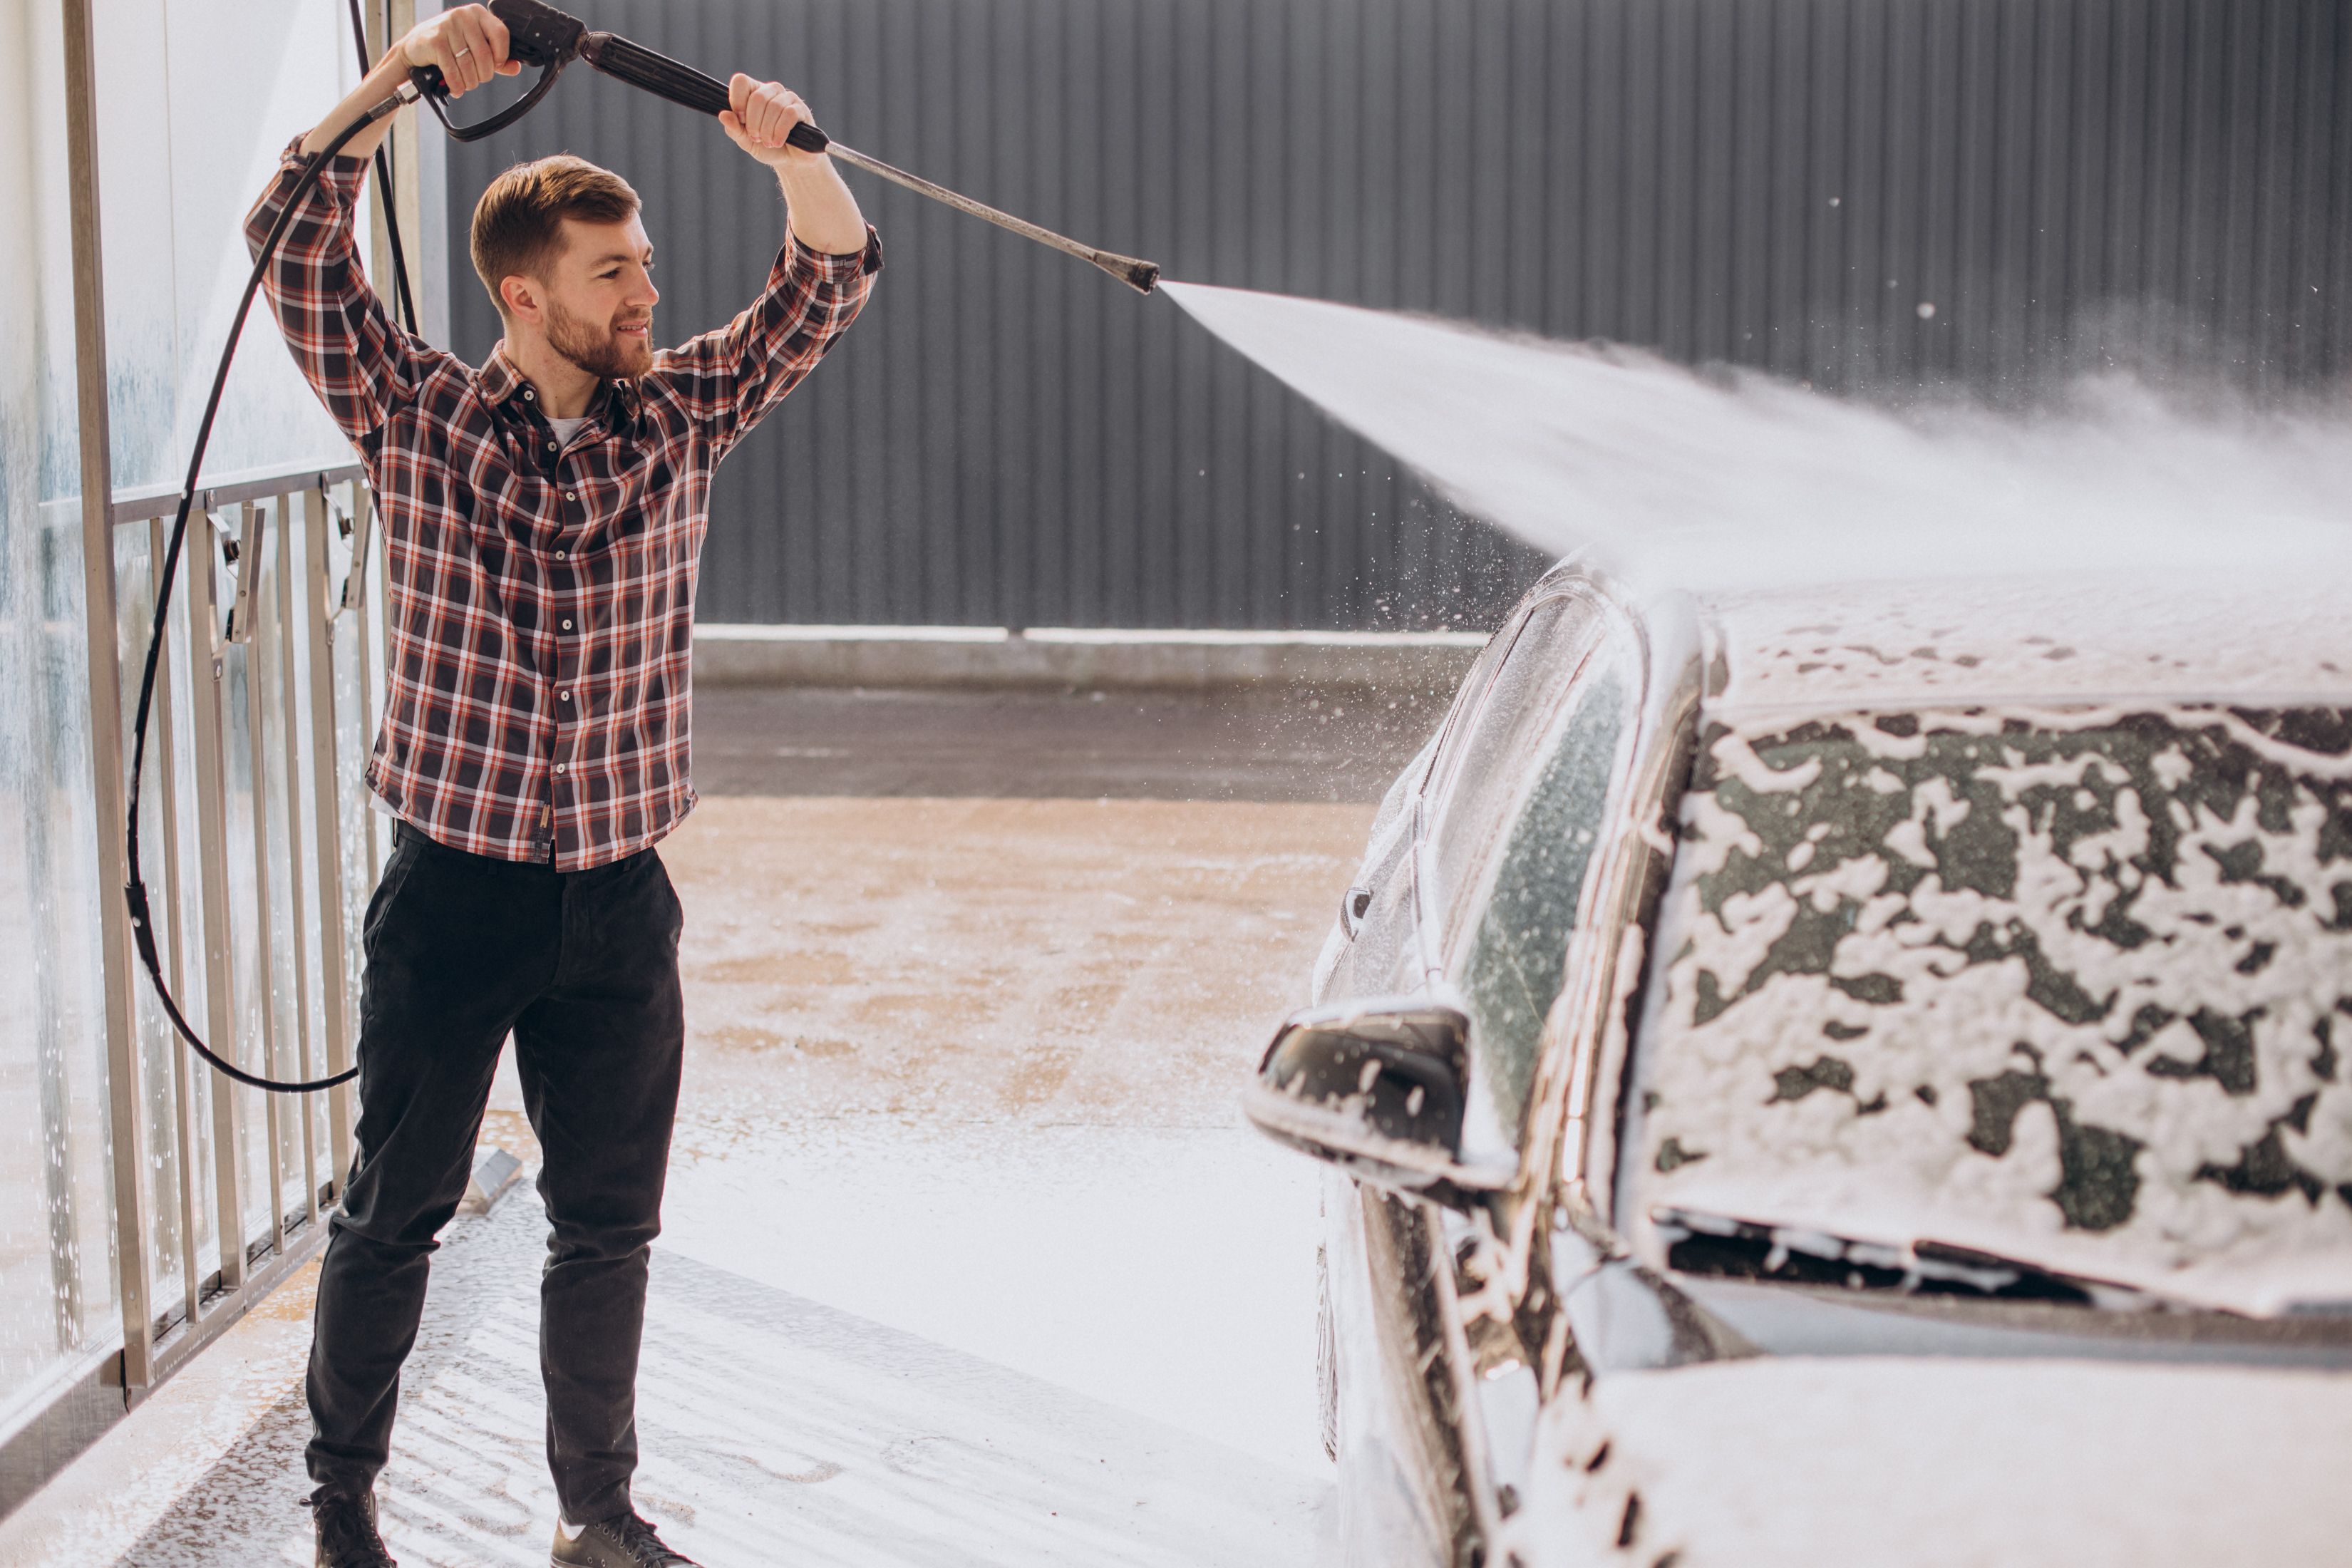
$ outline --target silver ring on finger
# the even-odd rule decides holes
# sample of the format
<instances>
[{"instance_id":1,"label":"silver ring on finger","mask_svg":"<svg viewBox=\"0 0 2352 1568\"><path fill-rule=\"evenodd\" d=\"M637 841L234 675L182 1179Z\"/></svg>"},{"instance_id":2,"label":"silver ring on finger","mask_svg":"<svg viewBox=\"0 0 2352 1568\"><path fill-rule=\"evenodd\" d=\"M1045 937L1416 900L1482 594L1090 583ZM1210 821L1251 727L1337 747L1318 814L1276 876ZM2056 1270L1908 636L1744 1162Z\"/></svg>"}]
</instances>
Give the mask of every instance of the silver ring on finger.
<instances>
[{"instance_id":1,"label":"silver ring on finger","mask_svg":"<svg viewBox=\"0 0 2352 1568\"><path fill-rule=\"evenodd\" d=\"M457 57L461 58L470 55L473 51L469 48L466 47L461 47L456 51Z\"/></svg>"}]
</instances>

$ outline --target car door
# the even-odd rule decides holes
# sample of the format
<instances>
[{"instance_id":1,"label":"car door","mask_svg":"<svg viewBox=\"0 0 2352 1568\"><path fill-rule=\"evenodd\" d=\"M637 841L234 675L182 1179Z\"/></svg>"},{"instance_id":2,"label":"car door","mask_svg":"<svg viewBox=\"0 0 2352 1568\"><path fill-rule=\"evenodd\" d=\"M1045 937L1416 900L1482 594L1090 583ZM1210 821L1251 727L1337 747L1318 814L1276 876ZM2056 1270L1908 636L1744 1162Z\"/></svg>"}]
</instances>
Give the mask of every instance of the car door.
<instances>
[{"instance_id":1,"label":"car door","mask_svg":"<svg viewBox=\"0 0 2352 1568\"><path fill-rule=\"evenodd\" d=\"M1515 1164L1519 1136L1508 1125L1563 965L1538 956L1546 944L1564 952L1582 870L1599 826L1562 816L1594 812L1593 745L1575 713L1624 706L1625 675L1613 662L1604 701L1580 674L1614 614L1586 585L1571 582L1528 605L1481 683L1451 719L1414 801L1406 850L1377 845L1367 868L1384 877L1354 941L1377 960L1347 976L1366 994L1432 988L1461 995L1490 1036L1483 1155ZM1496 1515L1494 1472L1470 1368L1483 1357L1465 1335L1486 1336L1494 1313L1466 1310L1457 1287L1465 1261L1481 1260L1478 1223L1420 1201L1343 1187L1331 1260L1344 1532L1350 1562L1475 1562ZM1496 921L1475 915L1497 885L1510 909ZM1604 780L1612 764L1613 740L1599 748ZM1567 891L1544 892L1545 879L1565 877Z\"/></svg>"},{"instance_id":2,"label":"car door","mask_svg":"<svg viewBox=\"0 0 2352 1568\"><path fill-rule=\"evenodd\" d=\"M1423 805L1434 781L1445 775L1485 721L1500 668L1526 669L1565 636L1580 637L1590 613L1576 594L1539 590L1516 608L1475 659L1430 744L1407 765L1384 797L1370 837L1366 855L1348 890L1318 973L1311 999L1318 1003L1417 990L1427 981L1426 951L1419 936L1412 860L1423 836ZM1528 650L1512 662L1525 638Z\"/></svg>"},{"instance_id":3,"label":"car door","mask_svg":"<svg viewBox=\"0 0 2352 1568\"><path fill-rule=\"evenodd\" d=\"M1467 1496L1494 1523L1510 1512L1524 1489L1555 1306L1549 1293L1543 1195L1549 1192L1566 1065L1589 1033L1580 1003L1591 994L1591 971L1615 948L1610 858L1617 847L1616 808L1636 751L1644 672L1642 645L1624 616L1604 605L1593 640L1555 710L1497 753L1494 771L1517 780L1499 792L1467 754L1454 794L1437 816L1424 851L1446 981L1470 1020L1468 1100L1463 1135L1463 1158L1509 1163L1514 1184L1483 1209L1433 1211L1451 1276L1432 1280L1453 1353L1461 1360L1454 1409L1464 1453L1478 1466ZM1481 787L1499 795L1500 808L1477 797Z\"/></svg>"}]
</instances>

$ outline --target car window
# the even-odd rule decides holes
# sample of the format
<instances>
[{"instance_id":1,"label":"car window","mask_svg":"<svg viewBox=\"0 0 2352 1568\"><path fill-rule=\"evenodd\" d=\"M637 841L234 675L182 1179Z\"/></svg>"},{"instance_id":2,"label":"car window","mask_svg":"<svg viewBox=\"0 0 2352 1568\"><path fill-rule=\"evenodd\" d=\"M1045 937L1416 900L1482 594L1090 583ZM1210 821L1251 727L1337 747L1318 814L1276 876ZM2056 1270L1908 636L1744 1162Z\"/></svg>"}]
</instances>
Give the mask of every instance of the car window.
<instances>
[{"instance_id":1,"label":"car window","mask_svg":"<svg viewBox=\"0 0 2352 1568\"><path fill-rule=\"evenodd\" d=\"M1569 700L1571 678L1595 636L1597 615L1591 603L1565 595L1535 605L1480 702L1459 716L1460 729L1450 737L1435 770L1425 868L1434 882L1435 906L1442 913L1445 946L1461 924L1507 825L1541 763L1540 742Z\"/></svg>"},{"instance_id":2,"label":"car window","mask_svg":"<svg viewBox=\"0 0 2352 1568\"><path fill-rule=\"evenodd\" d=\"M1391 818L1376 825L1370 847L1351 887L1371 895L1359 918L1353 939L1342 938L1325 983L1317 990L1318 1001L1417 989L1422 983L1417 947L1413 942L1412 879L1411 876L1412 804L1408 797Z\"/></svg>"},{"instance_id":3,"label":"car window","mask_svg":"<svg viewBox=\"0 0 2352 1568\"><path fill-rule=\"evenodd\" d=\"M1714 721L1702 731L1657 940L1649 1013L1634 1048L1619 1220L1655 1260L1733 1254L1728 1221L1750 1222L1776 1248L1751 1265L1775 1279L1827 1268L1801 1238L1846 1237L1885 1247L1927 1241L2259 1314L2352 1298L2352 713L2334 709L2055 710L2008 707ZM1676 1241L1668 1231L1696 1215L1717 1230Z\"/></svg>"},{"instance_id":4,"label":"car window","mask_svg":"<svg viewBox=\"0 0 2352 1568\"><path fill-rule=\"evenodd\" d=\"M1534 610L1553 601L1548 598L1532 606L1521 604L1481 648L1451 702L1433 739L1434 756L1427 759L1428 772L1423 782L1425 790L1434 790L1436 779L1449 768L1463 749L1475 715L1498 668L1512 650Z\"/></svg>"},{"instance_id":5,"label":"car window","mask_svg":"<svg viewBox=\"0 0 2352 1568\"><path fill-rule=\"evenodd\" d=\"M1584 663L1549 732L1537 740L1534 782L1507 816L1492 871L1465 927L1454 972L1472 1022L1470 1047L1496 1135L1506 1146L1517 1149L1546 1020L1561 987L1568 947L1582 889L1603 830L1614 765L1638 693L1638 655L1629 644L1612 640Z\"/></svg>"}]
</instances>

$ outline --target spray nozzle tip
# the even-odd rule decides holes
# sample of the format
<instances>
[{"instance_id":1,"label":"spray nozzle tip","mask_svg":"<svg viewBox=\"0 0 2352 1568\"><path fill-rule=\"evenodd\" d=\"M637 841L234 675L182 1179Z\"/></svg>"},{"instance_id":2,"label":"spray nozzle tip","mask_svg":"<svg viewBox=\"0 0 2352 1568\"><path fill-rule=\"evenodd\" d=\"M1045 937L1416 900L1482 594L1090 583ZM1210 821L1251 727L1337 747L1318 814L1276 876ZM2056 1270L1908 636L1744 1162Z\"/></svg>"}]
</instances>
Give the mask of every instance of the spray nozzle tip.
<instances>
[{"instance_id":1,"label":"spray nozzle tip","mask_svg":"<svg viewBox=\"0 0 2352 1568\"><path fill-rule=\"evenodd\" d=\"M1097 264L1140 294L1150 295L1160 277L1160 268L1152 262L1105 253L1097 252L1095 258Z\"/></svg>"}]
</instances>

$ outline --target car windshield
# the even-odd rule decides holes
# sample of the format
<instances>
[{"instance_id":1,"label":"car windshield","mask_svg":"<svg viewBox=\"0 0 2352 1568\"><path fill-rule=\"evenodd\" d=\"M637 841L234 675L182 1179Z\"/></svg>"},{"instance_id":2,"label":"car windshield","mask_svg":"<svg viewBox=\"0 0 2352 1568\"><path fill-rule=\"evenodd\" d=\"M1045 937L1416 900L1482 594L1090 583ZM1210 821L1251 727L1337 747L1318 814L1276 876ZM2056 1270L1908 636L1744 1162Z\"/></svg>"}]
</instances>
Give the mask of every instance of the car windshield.
<instances>
[{"instance_id":1,"label":"car windshield","mask_svg":"<svg viewBox=\"0 0 2352 1568\"><path fill-rule=\"evenodd\" d=\"M2352 716L2341 710L2171 707L2159 711L1977 710L1706 724L1702 731L1656 947L1662 957L1633 1060L1619 1215L1653 1258L1664 1259L1678 1211L1885 1242L1978 1248L2076 1275L2256 1314L2352 1304Z\"/></svg>"}]
</instances>

